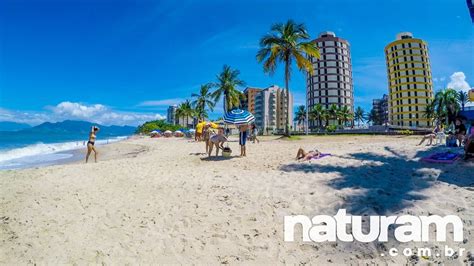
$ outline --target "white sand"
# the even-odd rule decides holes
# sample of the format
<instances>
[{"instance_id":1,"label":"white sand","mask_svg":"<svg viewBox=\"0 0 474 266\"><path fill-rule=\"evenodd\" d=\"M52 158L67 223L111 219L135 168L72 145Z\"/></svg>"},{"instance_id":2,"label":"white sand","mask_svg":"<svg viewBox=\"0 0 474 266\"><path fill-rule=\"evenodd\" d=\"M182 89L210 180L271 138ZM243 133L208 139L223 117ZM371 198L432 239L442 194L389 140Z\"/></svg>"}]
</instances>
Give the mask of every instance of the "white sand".
<instances>
[{"instance_id":1,"label":"white sand","mask_svg":"<svg viewBox=\"0 0 474 266\"><path fill-rule=\"evenodd\" d=\"M283 242L283 216L302 214L312 217L319 214L334 215L341 207L356 215L366 214L403 215L454 214L463 218L465 243L447 243L454 248L464 247L474 253L474 162L459 162L452 165L429 164L418 162L419 158L431 152L429 147L415 147L419 137L383 137L358 136L354 137L310 137L296 141L278 140L266 138L259 144L248 143L248 158L216 159L197 154L203 152L205 144L190 142L184 139L160 139L138 138L100 148L100 162L85 164L81 162L42 168L0 172L0 264L29 263L79 263L137 264L142 263L172 263L289 264L406 263L417 258L379 256L390 248L442 247L445 243L399 243L392 239L387 243L305 243L297 236L298 242ZM308 149L316 147L323 152L333 153L331 157L304 163L295 162L294 157L299 146ZM456 259L418 258L421 262L444 262L457 264L466 259L465 255ZM238 153L237 142L231 142L234 154Z\"/></svg>"}]
</instances>

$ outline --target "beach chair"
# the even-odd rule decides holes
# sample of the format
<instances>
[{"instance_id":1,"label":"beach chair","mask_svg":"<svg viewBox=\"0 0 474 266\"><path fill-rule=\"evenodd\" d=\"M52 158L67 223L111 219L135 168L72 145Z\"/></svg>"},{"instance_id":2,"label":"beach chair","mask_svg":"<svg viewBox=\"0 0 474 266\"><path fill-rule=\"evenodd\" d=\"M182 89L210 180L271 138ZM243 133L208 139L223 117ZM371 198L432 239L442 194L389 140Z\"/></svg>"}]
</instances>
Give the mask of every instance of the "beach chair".
<instances>
[{"instance_id":1,"label":"beach chair","mask_svg":"<svg viewBox=\"0 0 474 266\"><path fill-rule=\"evenodd\" d=\"M436 132L435 143L436 144L442 144L444 139L445 141L446 139L446 134L443 132L438 132L437 134Z\"/></svg>"}]
</instances>

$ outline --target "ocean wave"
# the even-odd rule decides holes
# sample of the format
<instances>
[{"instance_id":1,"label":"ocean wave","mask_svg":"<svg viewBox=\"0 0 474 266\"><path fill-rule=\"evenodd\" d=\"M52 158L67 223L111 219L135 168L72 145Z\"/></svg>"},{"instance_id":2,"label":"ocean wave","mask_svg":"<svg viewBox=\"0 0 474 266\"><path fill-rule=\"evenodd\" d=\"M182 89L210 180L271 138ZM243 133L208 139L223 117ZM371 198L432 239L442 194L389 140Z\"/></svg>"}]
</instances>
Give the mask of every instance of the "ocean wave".
<instances>
[{"instance_id":1,"label":"ocean wave","mask_svg":"<svg viewBox=\"0 0 474 266\"><path fill-rule=\"evenodd\" d=\"M11 149L7 150L0 150L0 165L11 163L16 163L10 161L28 157L42 155L52 154L61 152L74 150L81 149L85 149L87 141L69 141L71 142L51 143L38 143L29 145L24 147ZM115 142L126 139L128 137L121 137L123 136L109 139L96 141L96 145L102 145Z\"/></svg>"}]
</instances>

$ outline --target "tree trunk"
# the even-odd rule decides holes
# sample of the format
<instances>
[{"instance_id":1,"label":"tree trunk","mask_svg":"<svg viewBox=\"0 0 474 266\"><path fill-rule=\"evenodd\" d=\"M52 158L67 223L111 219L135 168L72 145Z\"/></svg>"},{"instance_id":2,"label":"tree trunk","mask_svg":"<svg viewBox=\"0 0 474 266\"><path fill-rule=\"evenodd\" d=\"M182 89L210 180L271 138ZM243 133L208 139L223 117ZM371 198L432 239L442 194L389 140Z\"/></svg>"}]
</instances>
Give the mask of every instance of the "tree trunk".
<instances>
[{"instance_id":1,"label":"tree trunk","mask_svg":"<svg viewBox=\"0 0 474 266\"><path fill-rule=\"evenodd\" d=\"M289 121L289 105L290 101L289 96L289 81L290 75L289 71L290 65L289 58L286 58L285 65L285 82L286 102L286 117L285 134L286 136L290 136Z\"/></svg>"},{"instance_id":2,"label":"tree trunk","mask_svg":"<svg viewBox=\"0 0 474 266\"><path fill-rule=\"evenodd\" d=\"M224 114L227 113L226 107L227 95L227 94L224 90L223 99L223 106Z\"/></svg>"}]
</instances>

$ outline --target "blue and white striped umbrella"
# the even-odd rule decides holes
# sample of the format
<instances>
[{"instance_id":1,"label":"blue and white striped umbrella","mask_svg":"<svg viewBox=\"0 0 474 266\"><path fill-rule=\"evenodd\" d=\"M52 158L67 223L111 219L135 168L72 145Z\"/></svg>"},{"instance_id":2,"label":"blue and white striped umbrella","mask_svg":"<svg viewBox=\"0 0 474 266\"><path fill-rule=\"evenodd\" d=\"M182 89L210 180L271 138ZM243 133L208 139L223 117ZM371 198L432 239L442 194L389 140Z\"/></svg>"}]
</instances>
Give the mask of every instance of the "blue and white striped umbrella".
<instances>
[{"instance_id":1,"label":"blue and white striped umbrella","mask_svg":"<svg viewBox=\"0 0 474 266\"><path fill-rule=\"evenodd\" d=\"M225 114L223 119L225 123L237 125L245 124L249 124L255 120L255 117L249 112L245 110L237 109L233 109Z\"/></svg>"}]
</instances>

